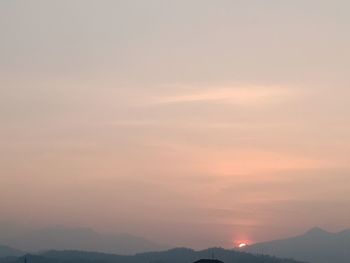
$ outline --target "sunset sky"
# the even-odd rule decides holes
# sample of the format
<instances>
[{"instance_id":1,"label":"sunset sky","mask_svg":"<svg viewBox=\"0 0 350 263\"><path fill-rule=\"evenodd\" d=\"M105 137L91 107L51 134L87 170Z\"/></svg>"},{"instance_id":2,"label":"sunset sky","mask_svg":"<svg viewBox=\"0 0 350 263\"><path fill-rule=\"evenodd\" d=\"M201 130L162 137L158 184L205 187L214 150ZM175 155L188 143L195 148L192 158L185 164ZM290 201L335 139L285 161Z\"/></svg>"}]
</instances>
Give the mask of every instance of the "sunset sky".
<instances>
[{"instance_id":1,"label":"sunset sky","mask_svg":"<svg viewBox=\"0 0 350 263\"><path fill-rule=\"evenodd\" d=\"M125 232L151 239L159 243L200 248L216 245L231 247L242 241L250 243L295 235L316 225L334 231L350 227L350 48L350 1L294 0L220 0L216 1L204 0L59 0L2 0L0 6L0 224L7 222L34 227L57 225L91 227L103 233Z\"/></svg>"}]
</instances>

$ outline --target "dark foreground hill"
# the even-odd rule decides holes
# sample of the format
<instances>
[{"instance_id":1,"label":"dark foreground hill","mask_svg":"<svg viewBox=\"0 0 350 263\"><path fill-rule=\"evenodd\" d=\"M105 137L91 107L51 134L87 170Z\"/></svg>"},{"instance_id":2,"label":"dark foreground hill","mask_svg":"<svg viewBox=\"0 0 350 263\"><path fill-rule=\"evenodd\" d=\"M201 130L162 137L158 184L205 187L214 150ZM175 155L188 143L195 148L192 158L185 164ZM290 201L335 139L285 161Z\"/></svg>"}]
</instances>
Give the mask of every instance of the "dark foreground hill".
<instances>
[{"instance_id":1,"label":"dark foreground hill","mask_svg":"<svg viewBox=\"0 0 350 263\"><path fill-rule=\"evenodd\" d=\"M231 250L227 250L219 248L211 249L200 251L196 251L184 248L179 248L161 252L153 252L138 254L131 256L125 256L90 252L70 251L51 251L38 255L26 255L27 263L80 263L84 262L91 263L191 263L202 258L210 258L214 255L215 258L227 263L297 263L297 261L286 259L279 259L274 257L250 254L248 253ZM24 263L24 257L20 257L14 260L0 261L0 263Z\"/></svg>"},{"instance_id":2,"label":"dark foreground hill","mask_svg":"<svg viewBox=\"0 0 350 263\"><path fill-rule=\"evenodd\" d=\"M319 228L313 228L304 234L296 237L257 244L251 246L246 248L245 251L253 253L259 253L281 257L292 258L313 263L350 263L350 230L346 230L338 233L331 233Z\"/></svg>"}]
</instances>

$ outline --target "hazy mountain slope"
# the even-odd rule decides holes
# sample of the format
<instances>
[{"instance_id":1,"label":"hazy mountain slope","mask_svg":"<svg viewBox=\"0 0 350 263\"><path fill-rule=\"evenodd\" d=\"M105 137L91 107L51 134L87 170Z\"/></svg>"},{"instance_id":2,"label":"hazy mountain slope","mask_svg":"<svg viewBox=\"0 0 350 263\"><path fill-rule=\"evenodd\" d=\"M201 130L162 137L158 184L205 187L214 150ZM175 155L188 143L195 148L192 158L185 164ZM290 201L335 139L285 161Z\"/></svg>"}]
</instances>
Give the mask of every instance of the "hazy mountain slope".
<instances>
[{"instance_id":1,"label":"hazy mountain slope","mask_svg":"<svg viewBox=\"0 0 350 263\"><path fill-rule=\"evenodd\" d=\"M166 247L157 244L151 241L138 237L126 234L114 235L104 235L87 228L73 228L55 227L35 231L7 240L6 244L18 248L28 251L45 251L53 249L63 250L68 249L90 251L97 251L109 253L130 254L149 251L162 250L166 249Z\"/></svg>"},{"instance_id":2,"label":"hazy mountain slope","mask_svg":"<svg viewBox=\"0 0 350 263\"><path fill-rule=\"evenodd\" d=\"M9 257L18 256L24 255L24 252L21 251L7 246L4 246L0 245L0 256L1 258L5 257Z\"/></svg>"},{"instance_id":3,"label":"hazy mountain slope","mask_svg":"<svg viewBox=\"0 0 350 263\"><path fill-rule=\"evenodd\" d=\"M137 254L133 256L123 256L89 252L69 251L52 251L35 256L27 256L27 263L81 263L85 262L94 263L191 263L202 258L210 258L213 253L216 259L219 259L226 263L296 263L296 261L279 259L267 256L259 256L232 250L226 250L217 248L200 251L195 251L190 249L182 248L180 249L173 249L168 251ZM23 263L24 259L19 257L16 261L5 263Z\"/></svg>"},{"instance_id":4,"label":"hazy mountain slope","mask_svg":"<svg viewBox=\"0 0 350 263\"><path fill-rule=\"evenodd\" d=\"M293 258L299 260L307 261L313 263L348 263L350 258L350 230L337 233L331 233L319 228L314 228L302 235L295 237L282 240L278 240L256 244L246 248L245 251L255 253L271 255L279 257Z\"/></svg>"}]
</instances>

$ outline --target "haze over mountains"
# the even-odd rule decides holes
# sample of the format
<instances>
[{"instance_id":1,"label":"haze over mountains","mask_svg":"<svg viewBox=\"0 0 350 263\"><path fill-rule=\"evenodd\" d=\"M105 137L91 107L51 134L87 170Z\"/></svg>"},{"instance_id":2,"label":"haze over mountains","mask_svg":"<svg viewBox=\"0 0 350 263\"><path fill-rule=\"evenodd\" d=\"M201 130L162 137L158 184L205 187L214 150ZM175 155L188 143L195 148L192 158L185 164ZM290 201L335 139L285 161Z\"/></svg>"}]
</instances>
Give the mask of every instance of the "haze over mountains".
<instances>
[{"instance_id":1,"label":"haze over mountains","mask_svg":"<svg viewBox=\"0 0 350 263\"><path fill-rule=\"evenodd\" d=\"M273 255L274 256L286 258L293 258L297 260L306 261L312 263L348 263L350 258L350 230L345 230L338 233L332 233L319 228L313 228L302 235L290 238L255 244L246 248L245 251L253 253Z\"/></svg>"},{"instance_id":2,"label":"haze over mountains","mask_svg":"<svg viewBox=\"0 0 350 263\"><path fill-rule=\"evenodd\" d=\"M7 258L6 262L14 262L19 258L27 253L38 253L35 260L40 259L40 262L56 263L57 260L64 261L73 260L78 257L83 260L87 260L89 256L102 262L117 261L135 263L142 262L146 259L155 261L159 260L163 262L186 262L193 261L201 257L209 257L214 253L216 257L220 257L226 260L230 260L238 255L230 250L218 249L205 250L199 252L189 249L175 249L166 251L166 246L157 244L144 238L136 237L128 234L112 235L104 235L87 228L73 228L55 227L30 232L12 239L1 237L0 244L5 244L9 246L0 246L0 258L3 258L2 263ZM257 255L267 255L279 258L290 258L300 261L314 263L345 263L349 262L350 254L350 230L345 230L338 233L332 233L319 228L314 228L301 235L289 238L254 244L242 249L241 252L245 252ZM270 258L265 262L281 262L279 261L274 261ZM153 251L165 251L163 252L151 252ZM251 262L255 262L255 257ZM134 256L127 255L138 254ZM111 254L103 254L102 252Z\"/></svg>"},{"instance_id":3,"label":"haze over mountains","mask_svg":"<svg viewBox=\"0 0 350 263\"><path fill-rule=\"evenodd\" d=\"M21 256L25 254L25 252L9 247L8 246L0 245L0 258L11 257Z\"/></svg>"},{"instance_id":4,"label":"haze over mountains","mask_svg":"<svg viewBox=\"0 0 350 263\"><path fill-rule=\"evenodd\" d=\"M100 252L122 254L131 254L143 252L164 250L169 248L141 237L134 236L129 234L106 235L98 233L91 229L87 228L70 228L58 226L59 227L53 227L31 231L18 235L10 237L0 237L0 244L5 244L11 247L30 252L45 251L53 249L62 250L68 250L98 251ZM6 251L15 257L17 254L10 251Z\"/></svg>"},{"instance_id":5,"label":"haze over mountains","mask_svg":"<svg viewBox=\"0 0 350 263\"><path fill-rule=\"evenodd\" d=\"M28 263L79 263L83 262L96 263L156 263L191 263L203 258L209 258L213 257L227 263L231 262L240 263L298 263L297 261L286 259L280 259L268 256L250 254L233 250L227 250L220 248L213 248L200 251L195 251L191 249L183 248L178 248L160 252L154 252L138 254L131 256L125 256L92 252L70 251L50 251L37 255L27 255L26 258ZM23 263L24 259L22 256L18 258L6 259L0 259L0 263Z\"/></svg>"}]
</instances>

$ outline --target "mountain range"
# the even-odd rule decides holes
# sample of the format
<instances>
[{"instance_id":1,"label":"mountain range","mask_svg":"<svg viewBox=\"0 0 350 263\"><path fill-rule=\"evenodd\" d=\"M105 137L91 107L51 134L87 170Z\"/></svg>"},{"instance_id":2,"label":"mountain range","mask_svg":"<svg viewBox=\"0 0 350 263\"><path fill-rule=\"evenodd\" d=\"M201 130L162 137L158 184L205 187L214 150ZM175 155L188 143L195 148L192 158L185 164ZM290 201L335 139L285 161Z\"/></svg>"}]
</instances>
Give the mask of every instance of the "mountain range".
<instances>
[{"instance_id":1,"label":"mountain range","mask_svg":"<svg viewBox=\"0 0 350 263\"><path fill-rule=\"evenodd\" d=\"M26 232L16 236L4 238L0 238L0 244L5 244L10 247L16 248L25 251L30 252L45 251L53 249L62 250L67 250L98 251L100 252L122 254L123 255L139 253L143 252L164 250L169 248L146 239L128 234L107 235L98 233L91 229L87 228L70 228L58 226ZM17 251L5 250L8 255L18 255Z\"/></svg>"},{"instance_id":2,"label":"mountain range","mask_svg":"<svg viewBox=\"0 0 350 263\"><path fill-rule=\"evenodd\" d=\"M80 263L84 262L91 263L191 263L204 258L214 258L222 261L226 263L234 262L237 263L298 263L297 261L286 259L279 259L274 257L259 255L255 255L243 252L232 250L227 250L220 248L215 248L199 251L195 251L191 249L183 248L178 248L160 252L154 252L138 254L130 256L126 255L117 255L91 252L71 251L50 251L36 255L26 255L26 257L0 259L0 263L21 263L25 262L32 263Z\"/></svg>"},{"instance_id":3,"label":"mountain range","mask_svg":"<svg viewBox=\"0 0 350 263\"><path fill-rule=\"evenodd\" d=\"M244 251L252 253L269 255L286 258L291 258L312 263L346 263L350 262L350 230L346 230L336 233L332 233L319 228L313 228L305 233L295 237L267 242L260 243L249 246L244 249Z\"/></svg>"},{"instance_id":4,"label":"mountain range","mask_svg":"<svg viewBox=\"0 0 350 263\"><path fill-rule=\"evenodd\" d=\"M246 253L254 254L261 259L261 255L267 255L272 257L285 258L291 258L300 261L315 263L348 263L350 258L350 230L346 230L336 233L329 232L320 228L314 228L301 235L289 238L254 244L244 248L237 252L230 250L206 250L197 252L190 249L176 249L163 252L150 252L153 251L164 251L166 247L145 239L126 234L114 235L104 235L87 228L72 228L57 227L34 231L3 241L0 235L0 244L6 244L6 246L0 246L0 258L7 258L8 262L19 260L27 252L36 253L36 256L30 256L50 263L56 263L56 260L67 261L79 258L84 259L96 259L102 262L124 262L137 263L142 261L181 262L190 262L201 257L209 257L213 252L218 258L222 258L224 262L238 256L243 254L235 254L241 252L246 252L244 255L248 257ZM88 252L90 251L98 251L103 253Z\"/></svg>"},{"instance_id":5,"label":"mountain range","mask_svg":"<svg viewBox=\"0 0 350 263\"><path fill-rule=\"evenodd\" d=\"M12 248L8 246L6 246L0 245L0 258L10 257L14 257L21 256L25 254L25 252Z\"/></svg>"}]
</instances>

